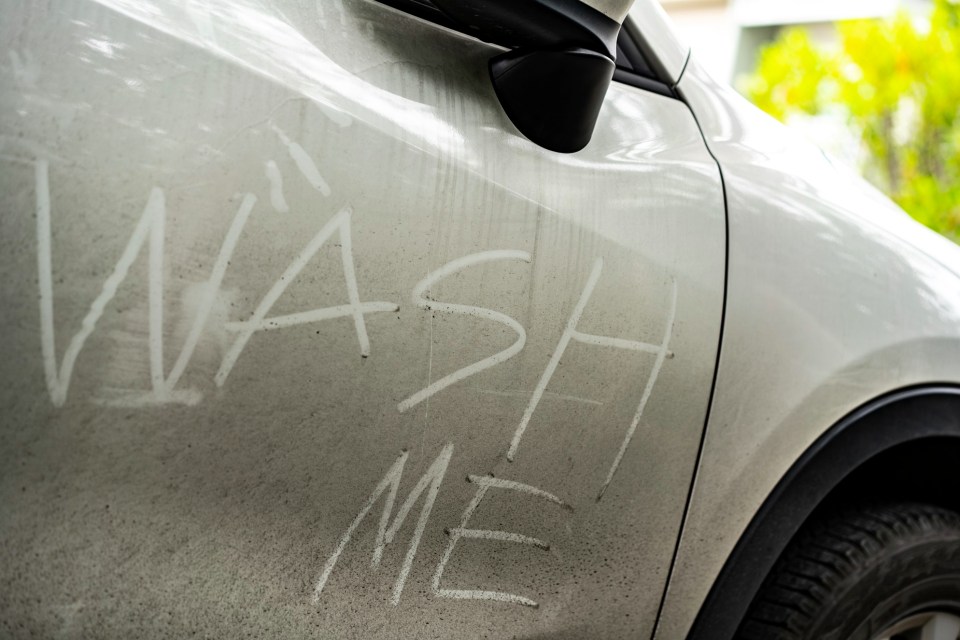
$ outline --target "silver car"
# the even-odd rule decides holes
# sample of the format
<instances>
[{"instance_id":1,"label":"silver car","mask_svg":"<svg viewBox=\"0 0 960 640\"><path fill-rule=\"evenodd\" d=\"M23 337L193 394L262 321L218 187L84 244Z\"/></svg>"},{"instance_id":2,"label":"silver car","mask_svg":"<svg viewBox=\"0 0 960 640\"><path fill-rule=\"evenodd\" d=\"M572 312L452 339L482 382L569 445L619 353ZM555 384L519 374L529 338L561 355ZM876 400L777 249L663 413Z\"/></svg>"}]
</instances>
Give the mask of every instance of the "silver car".
<instances>
[{"instance_id":1,"label":"silver car","mask_svg":"<svg viewBox=\"0 0 960 640\"><path fill-rule=\"evenodd\" d=\"M960 249L910 220L896 206L709 77L650 0L500 0L6 0L0 20L0 636L19 638L553 638L957 640L960 634Z\"/></svg>"}]
</instances>

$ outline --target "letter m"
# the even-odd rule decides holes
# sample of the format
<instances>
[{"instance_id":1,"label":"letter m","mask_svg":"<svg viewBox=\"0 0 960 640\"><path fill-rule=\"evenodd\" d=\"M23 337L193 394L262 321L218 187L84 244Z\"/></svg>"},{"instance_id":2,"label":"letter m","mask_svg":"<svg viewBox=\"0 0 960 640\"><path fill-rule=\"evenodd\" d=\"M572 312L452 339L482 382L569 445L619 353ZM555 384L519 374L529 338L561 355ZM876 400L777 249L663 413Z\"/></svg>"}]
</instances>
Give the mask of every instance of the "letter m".
<instances>
[{"instance_id":1,"label":"letter m","mask_svg":"<svg viewBox=\"0 0 960 640\"><path fill-rule=\"evenodd\" d=\"M317 602L340 556L357 528L366 517L379 498L387 491L387 495L381 516L371 566L375 568L379 566L385 545L390 544L414 505L423 493L429 487L408 551L394 586L392 600L393 605L398 604L425 528L445 474L453 451L453 445L448 443L408 495L391 525L389 521L408 455L405 450L392 466L374 490L355 519L341 538L333 554L328 558L314 589L313 602Z\"/></svg>"}]
</instances>

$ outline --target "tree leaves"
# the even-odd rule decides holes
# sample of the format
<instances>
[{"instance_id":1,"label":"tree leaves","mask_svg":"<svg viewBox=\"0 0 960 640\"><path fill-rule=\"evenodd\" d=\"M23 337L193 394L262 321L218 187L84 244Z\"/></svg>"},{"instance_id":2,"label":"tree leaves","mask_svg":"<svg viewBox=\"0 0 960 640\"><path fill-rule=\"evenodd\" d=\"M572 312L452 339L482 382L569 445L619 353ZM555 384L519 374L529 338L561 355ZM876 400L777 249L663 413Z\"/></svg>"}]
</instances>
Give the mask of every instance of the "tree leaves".
<instances>
[{"instance_id":1,"label":"tree leaves","mask_svg":"<svg viewBox=\"0 0 960 640\"><path fill-rule=\"evenodd\" d=\"M799 113L814 115L841 110L868 153L863 172L918 220L956 241L960 239L960 2L937 0L926 20L902 11L889 20L863 20L840 23L837 27L837 44L833 49L816 44L803 28L785 28L774 42L761 50L755 72L741 82L744 93L764 110L782 120Z\"/></svg>"}]
</instances>

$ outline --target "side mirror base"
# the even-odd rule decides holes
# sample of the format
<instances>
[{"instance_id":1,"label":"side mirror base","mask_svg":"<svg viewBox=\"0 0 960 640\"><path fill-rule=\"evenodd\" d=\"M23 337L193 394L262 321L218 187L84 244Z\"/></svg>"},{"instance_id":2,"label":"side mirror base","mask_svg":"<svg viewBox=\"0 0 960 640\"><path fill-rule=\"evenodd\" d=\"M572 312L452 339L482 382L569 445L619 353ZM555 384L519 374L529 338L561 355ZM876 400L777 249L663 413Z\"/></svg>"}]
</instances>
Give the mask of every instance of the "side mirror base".
<instances>
[{"instance_id":1,"label":"side mirror base","mask_svg":"<svg viewBox=\"0 0 960 640\"><path fill-rule=\"evenodd\" d=\"M464 32L484 40L513 49L491 59L489 67L494 89L506 114L521 133L535 143L553 151L568 153L579 151L589 142L606 92L615 71L616 47L621 23L581 0L431 0L434 4Z\"/></svg>"},{"instance_id":2,"label":"side mirror base","mask_svg":"<svg viewBox=\"0 0 960 640\"><path fill-rule=\"evenodd\" d=\"M549 150L564 153L571 153L581 150L590 141L606 92L614 74L615 64L610 58L587 49L575 48L549 51L515 49L491 58L489 66L492 84L506 114L521 133L533 142Z\"/></svg>"}]
</instances>

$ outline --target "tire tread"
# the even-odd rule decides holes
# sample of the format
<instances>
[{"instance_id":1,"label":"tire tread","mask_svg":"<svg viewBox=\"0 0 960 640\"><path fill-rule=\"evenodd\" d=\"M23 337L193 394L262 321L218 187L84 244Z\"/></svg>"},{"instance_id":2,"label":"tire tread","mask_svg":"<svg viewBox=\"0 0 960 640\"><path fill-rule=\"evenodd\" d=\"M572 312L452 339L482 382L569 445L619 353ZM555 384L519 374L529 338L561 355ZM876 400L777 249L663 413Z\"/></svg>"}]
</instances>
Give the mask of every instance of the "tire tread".
<instances>
[{"instance_id":1,"label":"tire tread","mask_svg":"<svg viewBox=\"0 0 960 640\"><path fill-rule=\"evenodd\" d=\"M960 514L931 505L907 503L875 507L866 507L817 522L801 531L782 556L762 586L736 636L737 640L803 640L814 623L816 616L837 597L849 580L863 572L878 553L943 533L955 535L960 529Z\"/></svg>"}]
</instances>

